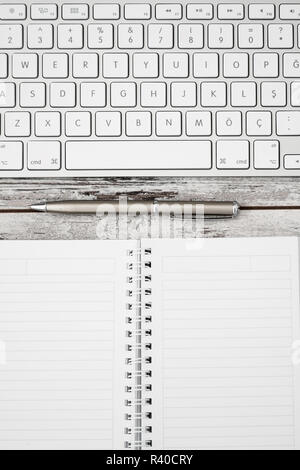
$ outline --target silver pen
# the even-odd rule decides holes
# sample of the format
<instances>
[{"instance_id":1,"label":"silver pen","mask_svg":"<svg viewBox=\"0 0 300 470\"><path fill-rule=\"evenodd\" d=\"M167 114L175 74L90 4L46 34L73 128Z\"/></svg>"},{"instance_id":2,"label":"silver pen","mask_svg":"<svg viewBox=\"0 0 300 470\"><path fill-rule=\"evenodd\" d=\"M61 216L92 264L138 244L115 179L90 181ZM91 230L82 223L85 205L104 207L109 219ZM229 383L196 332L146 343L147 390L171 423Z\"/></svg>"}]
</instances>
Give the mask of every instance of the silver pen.
<instances>
[{"instance_id":1,"label":"silver pen","mask_svg":"<svg viewBox=\"0 0 300 470\"><path fill-rule=\"evenodd\" d=\"M240 207L238 203L234 201L229 202L199 201L161 201L157 200L147 201L118 201L114 200L108 201L102 201L96 200L90 201L75 200L71 201L57 201L35 204L31 206L31 210L38 212L54 213L61 214L94 214L105 213L128 214L155 214L179 216L194 217L192 218L201 217L212 219L234 218L238 216L240 211Z\"/></svg>"}]
</instances>

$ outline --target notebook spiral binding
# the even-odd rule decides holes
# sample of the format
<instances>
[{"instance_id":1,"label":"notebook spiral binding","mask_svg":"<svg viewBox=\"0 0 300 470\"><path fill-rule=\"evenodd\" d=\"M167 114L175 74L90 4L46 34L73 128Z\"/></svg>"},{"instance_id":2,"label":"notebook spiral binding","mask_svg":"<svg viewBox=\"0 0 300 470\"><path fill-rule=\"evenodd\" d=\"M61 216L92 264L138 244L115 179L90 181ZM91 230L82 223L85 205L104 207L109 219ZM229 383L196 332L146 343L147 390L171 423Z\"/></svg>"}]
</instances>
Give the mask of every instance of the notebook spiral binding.
<instances>
[{"instance_id":1,"label":"notebook spiral binding","mask_svg":"<svg viewBox=\"0 0 300 470\"><path fill-rule=\"evenodd\" d=\"M146 249L142 250L132 250L128 251L128 261L127 265L128 275L127 281L128 289L126 293L128 299L127 308L126 323L128 327L126 331L126 338L128 341L126 347L129 356L126 360L127 367L125 391L129 398L125 400L125 406L129 410L125 415L126 424L125 427L125 448L139 450L152 447L152 441L151 437L152 429L152 354L152 341L151 343L152 331L151 327L152 319L152 286L151 288L152 276L151 249ZM147 435L146 439L143 438Z\"/></svg>"}]
</instances>

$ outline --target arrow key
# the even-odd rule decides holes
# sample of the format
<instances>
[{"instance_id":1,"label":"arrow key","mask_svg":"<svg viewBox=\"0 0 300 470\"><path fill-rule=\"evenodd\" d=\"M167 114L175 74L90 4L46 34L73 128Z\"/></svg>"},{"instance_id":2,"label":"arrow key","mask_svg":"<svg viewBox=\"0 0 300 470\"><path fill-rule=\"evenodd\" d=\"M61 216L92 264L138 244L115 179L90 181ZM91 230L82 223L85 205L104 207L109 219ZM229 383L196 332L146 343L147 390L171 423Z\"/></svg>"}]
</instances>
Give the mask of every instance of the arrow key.
<instances>
[{"instance_id":1,"label":"arrow key","mask_svg":"<svg viewBox=\"0 0 300 470\"><path fill-rule=\"evenodd\" d=\"M300 168L300 154L298 155L294 154L296 155L285 155L284 160L284 165L285 169L290 170L299 170Z\"/></svg>"}]
</instances>

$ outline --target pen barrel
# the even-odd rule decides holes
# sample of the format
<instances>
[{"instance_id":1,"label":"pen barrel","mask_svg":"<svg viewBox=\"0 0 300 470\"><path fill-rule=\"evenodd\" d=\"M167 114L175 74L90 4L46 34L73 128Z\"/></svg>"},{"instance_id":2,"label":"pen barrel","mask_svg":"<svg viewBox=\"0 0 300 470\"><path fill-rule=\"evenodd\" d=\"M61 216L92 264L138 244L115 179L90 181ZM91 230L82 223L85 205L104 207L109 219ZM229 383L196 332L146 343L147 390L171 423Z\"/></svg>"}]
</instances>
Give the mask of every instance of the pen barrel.
<instances>
[{"instance_id":1,"label":"pen barrel","mask_svg":"<svg viewBox=\"0 0 300 470\"><path fill-rule=\"evenodd\" d=\"M230 201L221 202L213 201L206 202L196 201L192 202L188 201L166 201L164 202L156 202L155 207L155 212L158 212L162 214L170 214L170 212L177 216L184 215L188 216L191 215L195 217L216 218L231 218L236 217L239 213L239 203Z\"/></svg>"}]
</instances>

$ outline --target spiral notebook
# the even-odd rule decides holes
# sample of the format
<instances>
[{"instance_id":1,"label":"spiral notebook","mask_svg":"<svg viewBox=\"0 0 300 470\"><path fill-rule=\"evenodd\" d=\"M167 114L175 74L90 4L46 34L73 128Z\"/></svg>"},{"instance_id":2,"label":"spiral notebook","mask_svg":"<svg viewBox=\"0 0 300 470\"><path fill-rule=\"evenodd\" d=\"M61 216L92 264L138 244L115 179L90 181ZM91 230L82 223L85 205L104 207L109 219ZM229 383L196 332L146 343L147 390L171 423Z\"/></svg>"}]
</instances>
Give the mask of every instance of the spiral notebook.
<instances>
[{"instance_id":1,"label":"spiral notebook","mask_svg":"<svg viewBox=\"0 0 300 470\"><path fill-rule=\"evenodd\" d=\"M300 385L299 246L297 238L254 238L250 239L107 241L1 241L0 246L0 449L300 449Z\"/></svg>"}]
</instances>

